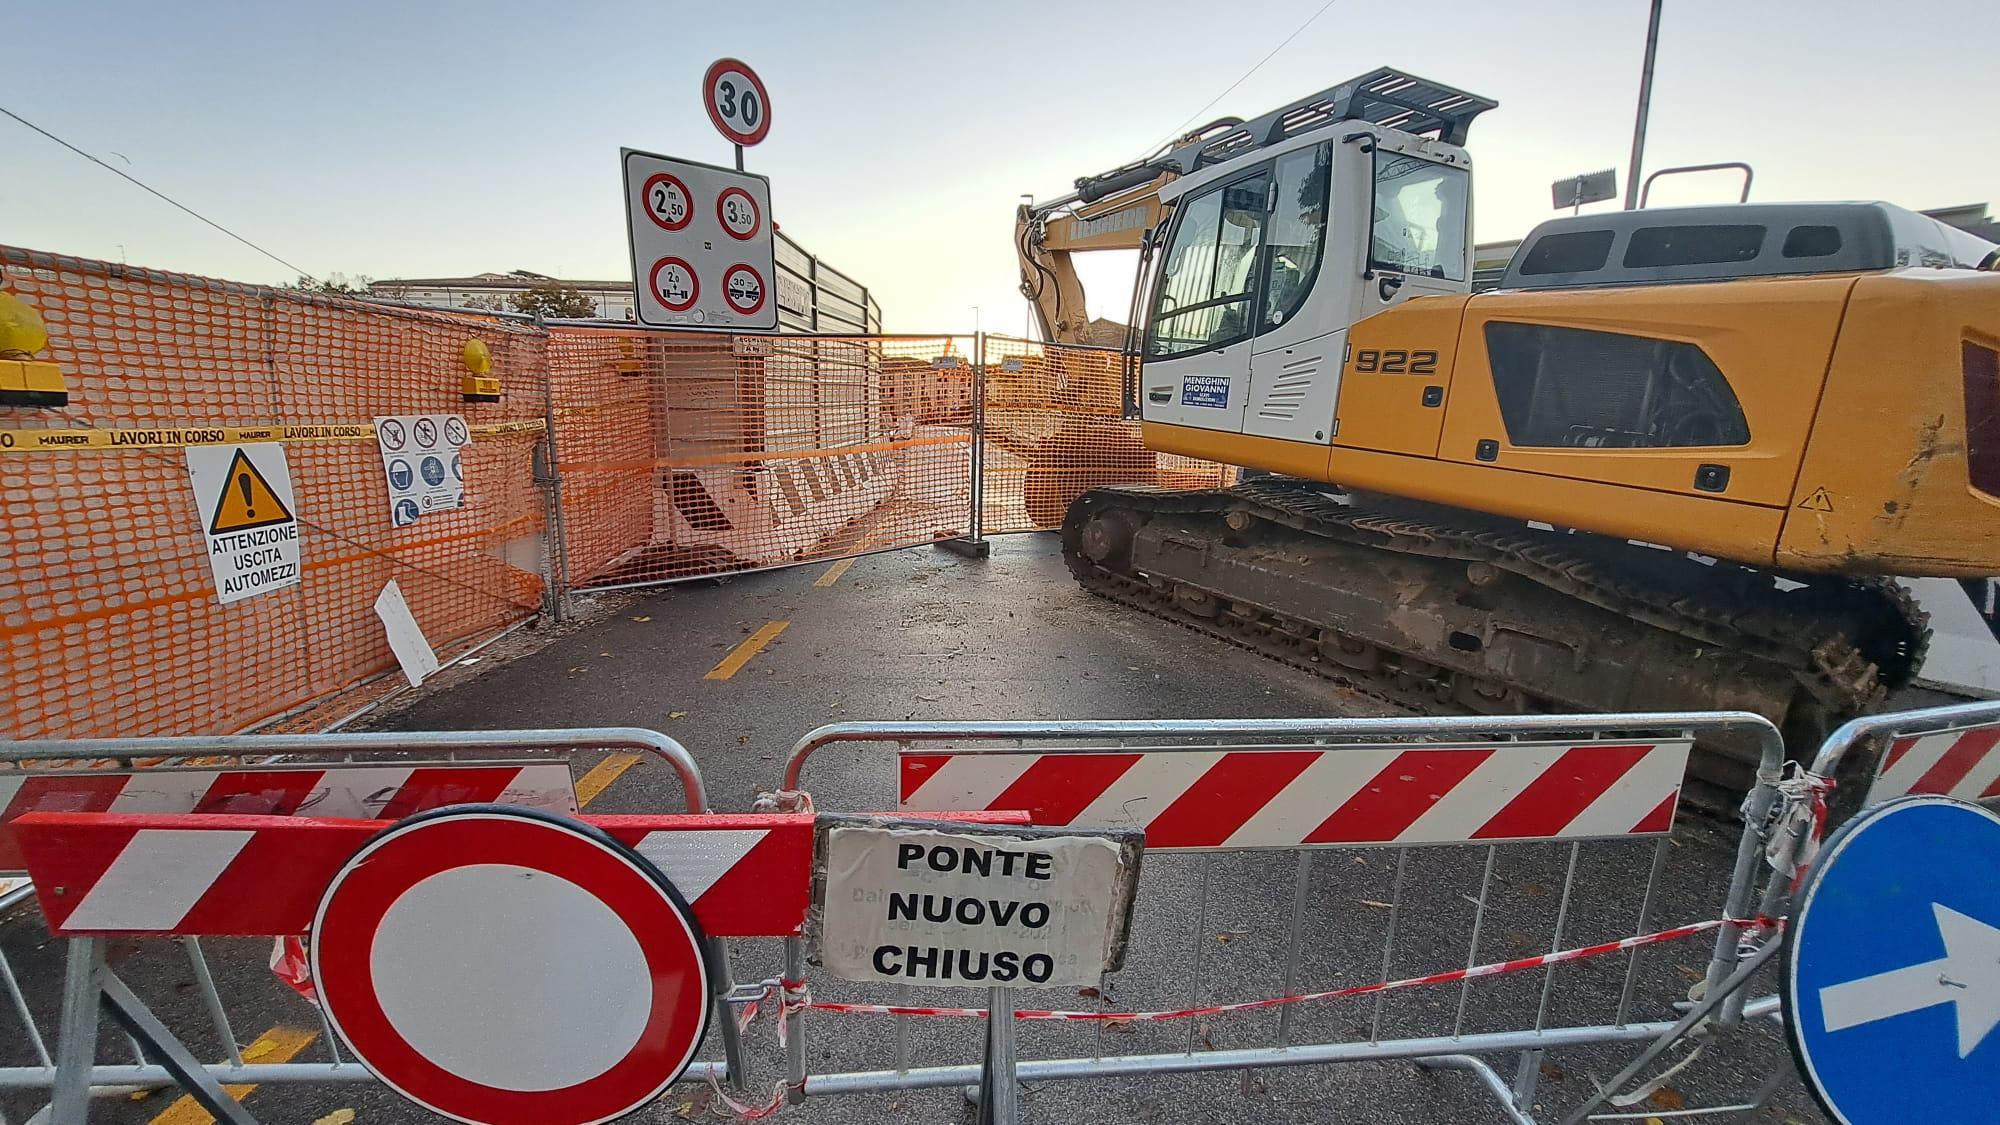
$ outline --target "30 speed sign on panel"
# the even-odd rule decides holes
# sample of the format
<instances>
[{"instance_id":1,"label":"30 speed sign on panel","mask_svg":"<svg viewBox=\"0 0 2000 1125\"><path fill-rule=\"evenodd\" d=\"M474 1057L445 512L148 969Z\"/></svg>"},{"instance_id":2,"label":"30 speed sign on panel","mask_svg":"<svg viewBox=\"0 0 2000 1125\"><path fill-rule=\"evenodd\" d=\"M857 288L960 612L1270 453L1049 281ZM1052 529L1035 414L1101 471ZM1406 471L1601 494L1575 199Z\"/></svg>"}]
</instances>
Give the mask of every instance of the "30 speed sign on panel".
<instances>
[{"instance_id":1,"label":"30 speed sign on panel","mask_svg":"<svg viewBox=\"0 0 2000 1125\"><path fill-rule=\"evenodd\" d=\"M766 286L762 277L752 266L737 263L724 273L723 286L725 299L733 310L746 316L754 315L762 309L767 298Z\"/></svg>"},{"instance_id":2,"label":"30 speed sign on panel","mask_svg":"<svg viewBox=\"0 0 2000 1125\"><path fill-rule=\"evenodd\" d=\"M762 220L756 201L748 192L738 187L731 187L722 192L717 198L716 209L717 218L726 233L736 240L748 240L754 238L760 231Z\"/></svg>"},{"instance_id":3,"label":"30 speed sign on panel","mask_svg":"<svg viewBox=\"0 0 2000 1125\"><path fill-rule=\"evenodd\" d=\"M668 231L680 231L687 226L693 215L692 197L686 185L676 177L666 173L658 173L648 178L643 187L646 214L661 228Z\"/></svg>"},{"instance_id":4,"label":"30 speed sign on panel","mask_svg":"<svg viewBox=\"0 0 2000 1125\"><path fill-rule=\"evenodd\" d=\"M704 101L712 123L727 138L737 145L754 145L766 138L770 125L770 107L768 94L762 82L747 65L733 58L722 58L710 66L703 80Z\"/></svg>"},{"instance_id":5,"label":"30 speed sign on panel","mask_svg":"<svg viewBox=\"0 0 2000 1125\"><path fill-rule=\"evenodd\" d=\"M706 1030L709 1010L705 938L679 890L647 860L603 831L563 816L508 805L459 805L405 819L378 835L344 865L325 891L312 926L311 967L324 1012L342 1038L377 1077L412 1101L454 1120L491 1125L593 1125L625 1115L653 1100L686 1070Z\"/></svg>"},{"instance_id":6,"label":"30 speed sign on panel","mask_svg":"<svg viewBox=\"0 0 2000 1125\"><path fill-rule=\"evenodd\" d=\"M693 269L685 260L675 257L668 257L655 262L649 274L649 285L663 306L672 312L683 312L693 307L699 295L699 284Z\"/></svg>"}]
</instances>

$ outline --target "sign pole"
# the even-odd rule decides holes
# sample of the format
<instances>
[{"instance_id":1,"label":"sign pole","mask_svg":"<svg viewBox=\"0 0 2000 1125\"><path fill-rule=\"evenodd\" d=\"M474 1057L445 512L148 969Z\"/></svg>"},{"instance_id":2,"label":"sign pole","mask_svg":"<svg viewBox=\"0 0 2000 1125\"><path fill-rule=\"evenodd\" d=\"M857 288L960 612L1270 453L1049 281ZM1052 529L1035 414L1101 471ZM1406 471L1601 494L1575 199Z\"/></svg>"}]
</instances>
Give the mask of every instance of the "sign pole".
<instances>
[{"instance_id":1,"label":"sign pole","mask_svg":"<svg viewBox=\"0 0 2000 1125\"><path fill-rule=\"evenodd\" d=\"M1013 990L1006 987L993 987L988 990L987 1042L979 1092L978 1125L1016 1125L1018 1118L1018 1088L1016 1082L1016 1061Z\"/></svg>"},{"instance_id":2,"label":"sign pole","mask_svg":"<svg viewBox=\"0 0 2000 1125\"><path fill-rule=\"evenodd\" d=\"M745 171L744 158L744 146L740 144L733 144L734 154L735 170L739 172Z\"/></svg>"}]
</instances>

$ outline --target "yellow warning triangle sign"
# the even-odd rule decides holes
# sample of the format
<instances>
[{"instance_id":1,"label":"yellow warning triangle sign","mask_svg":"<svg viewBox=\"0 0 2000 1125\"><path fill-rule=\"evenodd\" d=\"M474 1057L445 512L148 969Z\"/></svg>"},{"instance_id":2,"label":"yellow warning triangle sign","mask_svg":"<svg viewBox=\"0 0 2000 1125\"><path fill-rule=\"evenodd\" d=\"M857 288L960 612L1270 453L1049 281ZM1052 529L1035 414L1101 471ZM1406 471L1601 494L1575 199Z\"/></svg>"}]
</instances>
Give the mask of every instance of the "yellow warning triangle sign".
<instances>
[{"instance_id":1,"label":"yellow warning triangle sign","mask_svg":"<svg viewBox=\"0 0 2000 1125\"><path fill-rule=\"evenodd\" d=\"M293 522L293 515L241 448L237 448L227 470L221 495L209 527L209 534L221 534Z\"/></svg>"}]
</instances>

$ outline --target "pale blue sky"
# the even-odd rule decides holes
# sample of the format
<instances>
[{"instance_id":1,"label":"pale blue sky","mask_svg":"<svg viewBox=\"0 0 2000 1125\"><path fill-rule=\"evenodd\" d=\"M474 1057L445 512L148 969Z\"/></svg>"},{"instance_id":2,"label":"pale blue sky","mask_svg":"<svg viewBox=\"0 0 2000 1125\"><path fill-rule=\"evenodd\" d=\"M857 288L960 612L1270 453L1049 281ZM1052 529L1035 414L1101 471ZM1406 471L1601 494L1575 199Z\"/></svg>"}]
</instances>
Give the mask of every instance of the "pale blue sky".
<instances>
[{"instance_id":1,"label":"pale blue sky","mask_svg":"<svg viewBox=\"0 0 2000 1125\"><path fill-rule=\"evenodd\" d=\"M1083 2L1052 5L921 3L614 3L66 4L0 0L9 42L0 102L319 274L449 275L520 268L573 277L629 277L616 156L622 145L723 164L730 152L702 114L697 86L708 61L730 53L756 66L772 90L773 131L748 164L773 178L773 213L788 233L873 288L893 330L966 330L978 305L990 330L1023 325L1010 241L1012 208L1024 191L1045 197L1148 149L1261 58L1324 0ZM1826 0L1667 0L1647 167L1741 158L1757 166L1756 199L1879 197L1917 208L2000 199L2000 70L1993 57L1994 8L1985 0L1914 0L1894 5ZM1645 1L1338 3L1205 116L1251 115L1387 63L1500 101L1472 130L1479 238L1515 237L1549 214L1549 181L1625 162L1646 16ZM0 118L0 242L260 282L285 280L287 271L11 122ZM1088 271L1094 312L1122 318L1129 265L1119 259ZM1727 188L1687 183L1665 201L1706 201Z\"/></svg>"}]
</instances>

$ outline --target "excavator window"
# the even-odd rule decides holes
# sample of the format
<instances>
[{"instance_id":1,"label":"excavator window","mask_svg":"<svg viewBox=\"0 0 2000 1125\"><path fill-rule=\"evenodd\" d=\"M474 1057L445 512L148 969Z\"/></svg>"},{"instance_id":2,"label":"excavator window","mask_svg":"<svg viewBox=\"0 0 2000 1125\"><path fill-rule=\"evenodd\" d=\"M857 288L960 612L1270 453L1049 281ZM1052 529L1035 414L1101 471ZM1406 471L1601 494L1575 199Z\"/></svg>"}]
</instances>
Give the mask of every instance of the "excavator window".
<instances>
[{"instance_id":1,"label":"excavator window","mask_svg":"<svg viewBox=\"0 0 2000 1125\"><path fill-rule=\"evenodd\" d=\"M1742 446L1751 438L1742 407L1725 377L1702 349L1690 343L1602 331L1496 321L1485 326L1492 371L1509 442L1523 448L1676 448Z\"/></svg>"},{"instance_id":2,"label":"excavator window","mask_svg":"<svg viewBox=\"0 0 2000 1125\"><path fill-rule=\"evenodd\" d=\"M1331 145L1322 145L1284 155L1274 164L1277 187L1268 240L1268 269L1263 306L1263 331L1283 324L1301 308L1317 277L1324 238L1331 164Z\"/></svg>"},{"instance_id":3,"label":"excavator window","mask_svg":"<svg viewBox=\"0 0 2000 1125\"><path fill-rule=\"evenodd\" d=\"M1256 270L1268 217L1266 201L1271 174L1267 169L1209 190L1181 204L1179 218L1164 261L1148 338L1147 354L1158 359L1221 347L1247 337L1251 330L1250 318L1258 281Z\"/></svg>"},{"instance_id":4,"label":"excavator window","mask_svg":"<svg viewBox=\"0 0 2000 1125\"><path fill-rule=\"evenodd\" d=\"M1469 176L1464 168L1451 167L1411 156L1382 153L1376 167L1370 263L1379 270L1453 280L1465 280Z\"/></svg>"}]
</instances>

